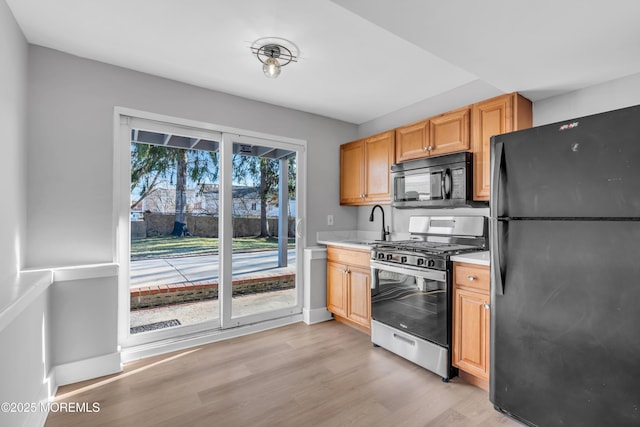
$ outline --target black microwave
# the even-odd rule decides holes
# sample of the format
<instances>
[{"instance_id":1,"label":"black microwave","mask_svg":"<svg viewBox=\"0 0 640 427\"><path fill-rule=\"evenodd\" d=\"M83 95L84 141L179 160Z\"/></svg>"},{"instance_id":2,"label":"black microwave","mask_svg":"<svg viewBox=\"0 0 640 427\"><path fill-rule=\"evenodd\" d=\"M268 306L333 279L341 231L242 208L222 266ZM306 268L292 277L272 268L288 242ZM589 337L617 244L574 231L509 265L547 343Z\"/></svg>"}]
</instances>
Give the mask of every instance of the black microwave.
<instances>
[{"instance_id":1,"label":"black microwave","mask_svg":"<svg viewBox=\"0 0 640 427\"><path fill-rule=\"evenodd\" d=\"M466 152L452 154L413 160L395 164L391 166L391 206L398 208L450 208L468 206L474 206L473 193L472 153Z\"/></svg>"}]
</instances>

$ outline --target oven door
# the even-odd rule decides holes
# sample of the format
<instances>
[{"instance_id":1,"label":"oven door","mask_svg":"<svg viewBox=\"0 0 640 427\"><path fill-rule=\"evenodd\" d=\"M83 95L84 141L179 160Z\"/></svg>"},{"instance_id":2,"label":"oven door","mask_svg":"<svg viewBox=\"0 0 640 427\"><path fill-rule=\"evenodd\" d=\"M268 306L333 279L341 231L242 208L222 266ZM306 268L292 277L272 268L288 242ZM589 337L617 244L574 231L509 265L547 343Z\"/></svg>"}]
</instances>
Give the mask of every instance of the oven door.
<instances>
[{"instance_id":1,"label":"oven door","mask_svg":"<svg viewBox=\"0 0 640 427\"><path fill-rule=\"evenodd\" d=\"M372 319L397 329L445 347L449 347L449 291L447 283L447 273L443 271L417 268L401 265L393 265L383 262L371 260L371 301Z\"/></svg>"}]
</instances>

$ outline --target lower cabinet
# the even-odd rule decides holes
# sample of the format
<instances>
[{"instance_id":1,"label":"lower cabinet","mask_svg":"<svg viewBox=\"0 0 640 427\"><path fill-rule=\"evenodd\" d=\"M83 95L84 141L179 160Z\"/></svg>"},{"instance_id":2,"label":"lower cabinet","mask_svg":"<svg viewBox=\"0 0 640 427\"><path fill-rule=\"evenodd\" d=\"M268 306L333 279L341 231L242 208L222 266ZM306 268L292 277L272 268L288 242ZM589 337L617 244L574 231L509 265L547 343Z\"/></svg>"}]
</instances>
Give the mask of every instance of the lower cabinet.
<instances>
[{"instance_id":1,"label":"lower cabinet","mask_svg":"<svg viewBox=\"0 0 640 427\"><path fill-rule=\"evenodd\" d=\"M353 250L329 246L327 250L327 309L333 314L335 319L368 333L370 332L370 271L369 264L370 252L366 250Z\"/></svg>"},{"instance_id":2,"label":"lower cabinet","mask_svg":"<svg viewBox=\"0 0 640 427\"><path fill-rule=\"evenodd\" d=\"M454 366L458 367L462 378L488 391L489 379L490 335L490 277L489 268L485 266L455 262L454 267L453 333L453 349L452 362Z\"/></svg>"}]
</instances>

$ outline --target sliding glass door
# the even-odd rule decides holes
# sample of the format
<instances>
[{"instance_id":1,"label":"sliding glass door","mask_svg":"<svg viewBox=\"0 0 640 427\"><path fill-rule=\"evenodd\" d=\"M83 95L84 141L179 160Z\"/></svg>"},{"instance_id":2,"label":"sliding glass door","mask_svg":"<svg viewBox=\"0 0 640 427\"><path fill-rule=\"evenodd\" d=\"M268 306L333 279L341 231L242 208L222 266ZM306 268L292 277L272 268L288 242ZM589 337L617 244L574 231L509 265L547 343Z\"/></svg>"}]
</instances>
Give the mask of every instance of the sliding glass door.
<instances>
[{"instance_id":1,"label":"sliding glass door","mask_svg":"<svg viewBox=\"0 0 640 427\"><path fill-rule=\"evenodd\" d=\"M120 301L128 306L127 345L134 345L207 330L226 329L302 313L302 288L299 271L302 249L299 230L301 215L300 166L305 147L294 143L215 131L194 127L130 117L121 124L121 136L126 135L129 148L128 171L130 194L127 208L129 215L127 245L119 245L129 254L121 265L129 273L120 277L127 282L126 296Z\"/></svg>"},{"instance_id":2,"label":"sliding glass door","mask_svg":"<svg viewBox=\"0 0 640 427\"><path fill-rule=\"evenodd\" d=\"M230 316L223 318L224 325L232 326L282 316L301 311L301 286L298 286L296 248L300 246L296 235L297 169L298 152L288 145L262 139L224 134L223 139L231 151L231 201L230 212L232 229L231 242L232 249L230 262L232 267Z\"/></svg>"}]
</instances>

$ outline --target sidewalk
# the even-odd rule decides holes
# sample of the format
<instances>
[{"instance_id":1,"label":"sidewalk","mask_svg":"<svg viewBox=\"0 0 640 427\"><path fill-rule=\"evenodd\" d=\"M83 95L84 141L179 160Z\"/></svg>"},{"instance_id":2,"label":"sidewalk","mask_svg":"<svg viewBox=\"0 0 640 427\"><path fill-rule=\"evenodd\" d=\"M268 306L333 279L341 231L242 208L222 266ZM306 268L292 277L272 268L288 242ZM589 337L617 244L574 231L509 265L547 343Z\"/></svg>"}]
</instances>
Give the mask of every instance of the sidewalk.
<instances>
[{"instance_id":1,"label":"sidewalk","mask_svg":"<svg viewBox=\"0 0 640 427\"><path fill-rule=\"evenodd\" d=\"M202 301L136 310L130 312L130 327L133 328L156 323L177 320L181 326L195 324L219 318L219 308L218 299L211 299ZM266 311L289 307L295 305L295 289L282 290L235 297L232 300L232 308L234 317L257 313L262 311Z\"/></svg>"},{"instance_id":2,"label":"sidewalk","mask_svg":"<svg viewBox=\"0 0 640 427\"><path fill-rule=\"evenodd\" d=\"M219 306L217 297L219 274L218 255L212 255L131 261L131 272L130 291L131 297L130 328L136 333L175 326L196 324L219 317ZM277 309L295 305L296 294L293 282L296 269L295 249L288 250L288 266L278 268L278 251L264 251L233 254L232 261L233 287L232 309L235 316L239 316ZM260 292L260 286L265 286L271 290Z\"/></svg>"},{"instance_id":3,"label":"sidewalk","mask_svg":"<svg viewBox=\"0 0 640 427\"><path fill-rule=\"evenodd\" d=\"M219 260L217 255L199 256L131 261L130 272L131 276L130 285L131 289L148 286L159 285L166 285L180 283L217 282L219 278ZM243 276L255 273L267 272L278 268L278 250L269 251L234 253L232 257L232 271L233 277ZM292 270L296 262L295 250L291 248L288 252L288 269Z\"/></svg>"}]
</instances>

